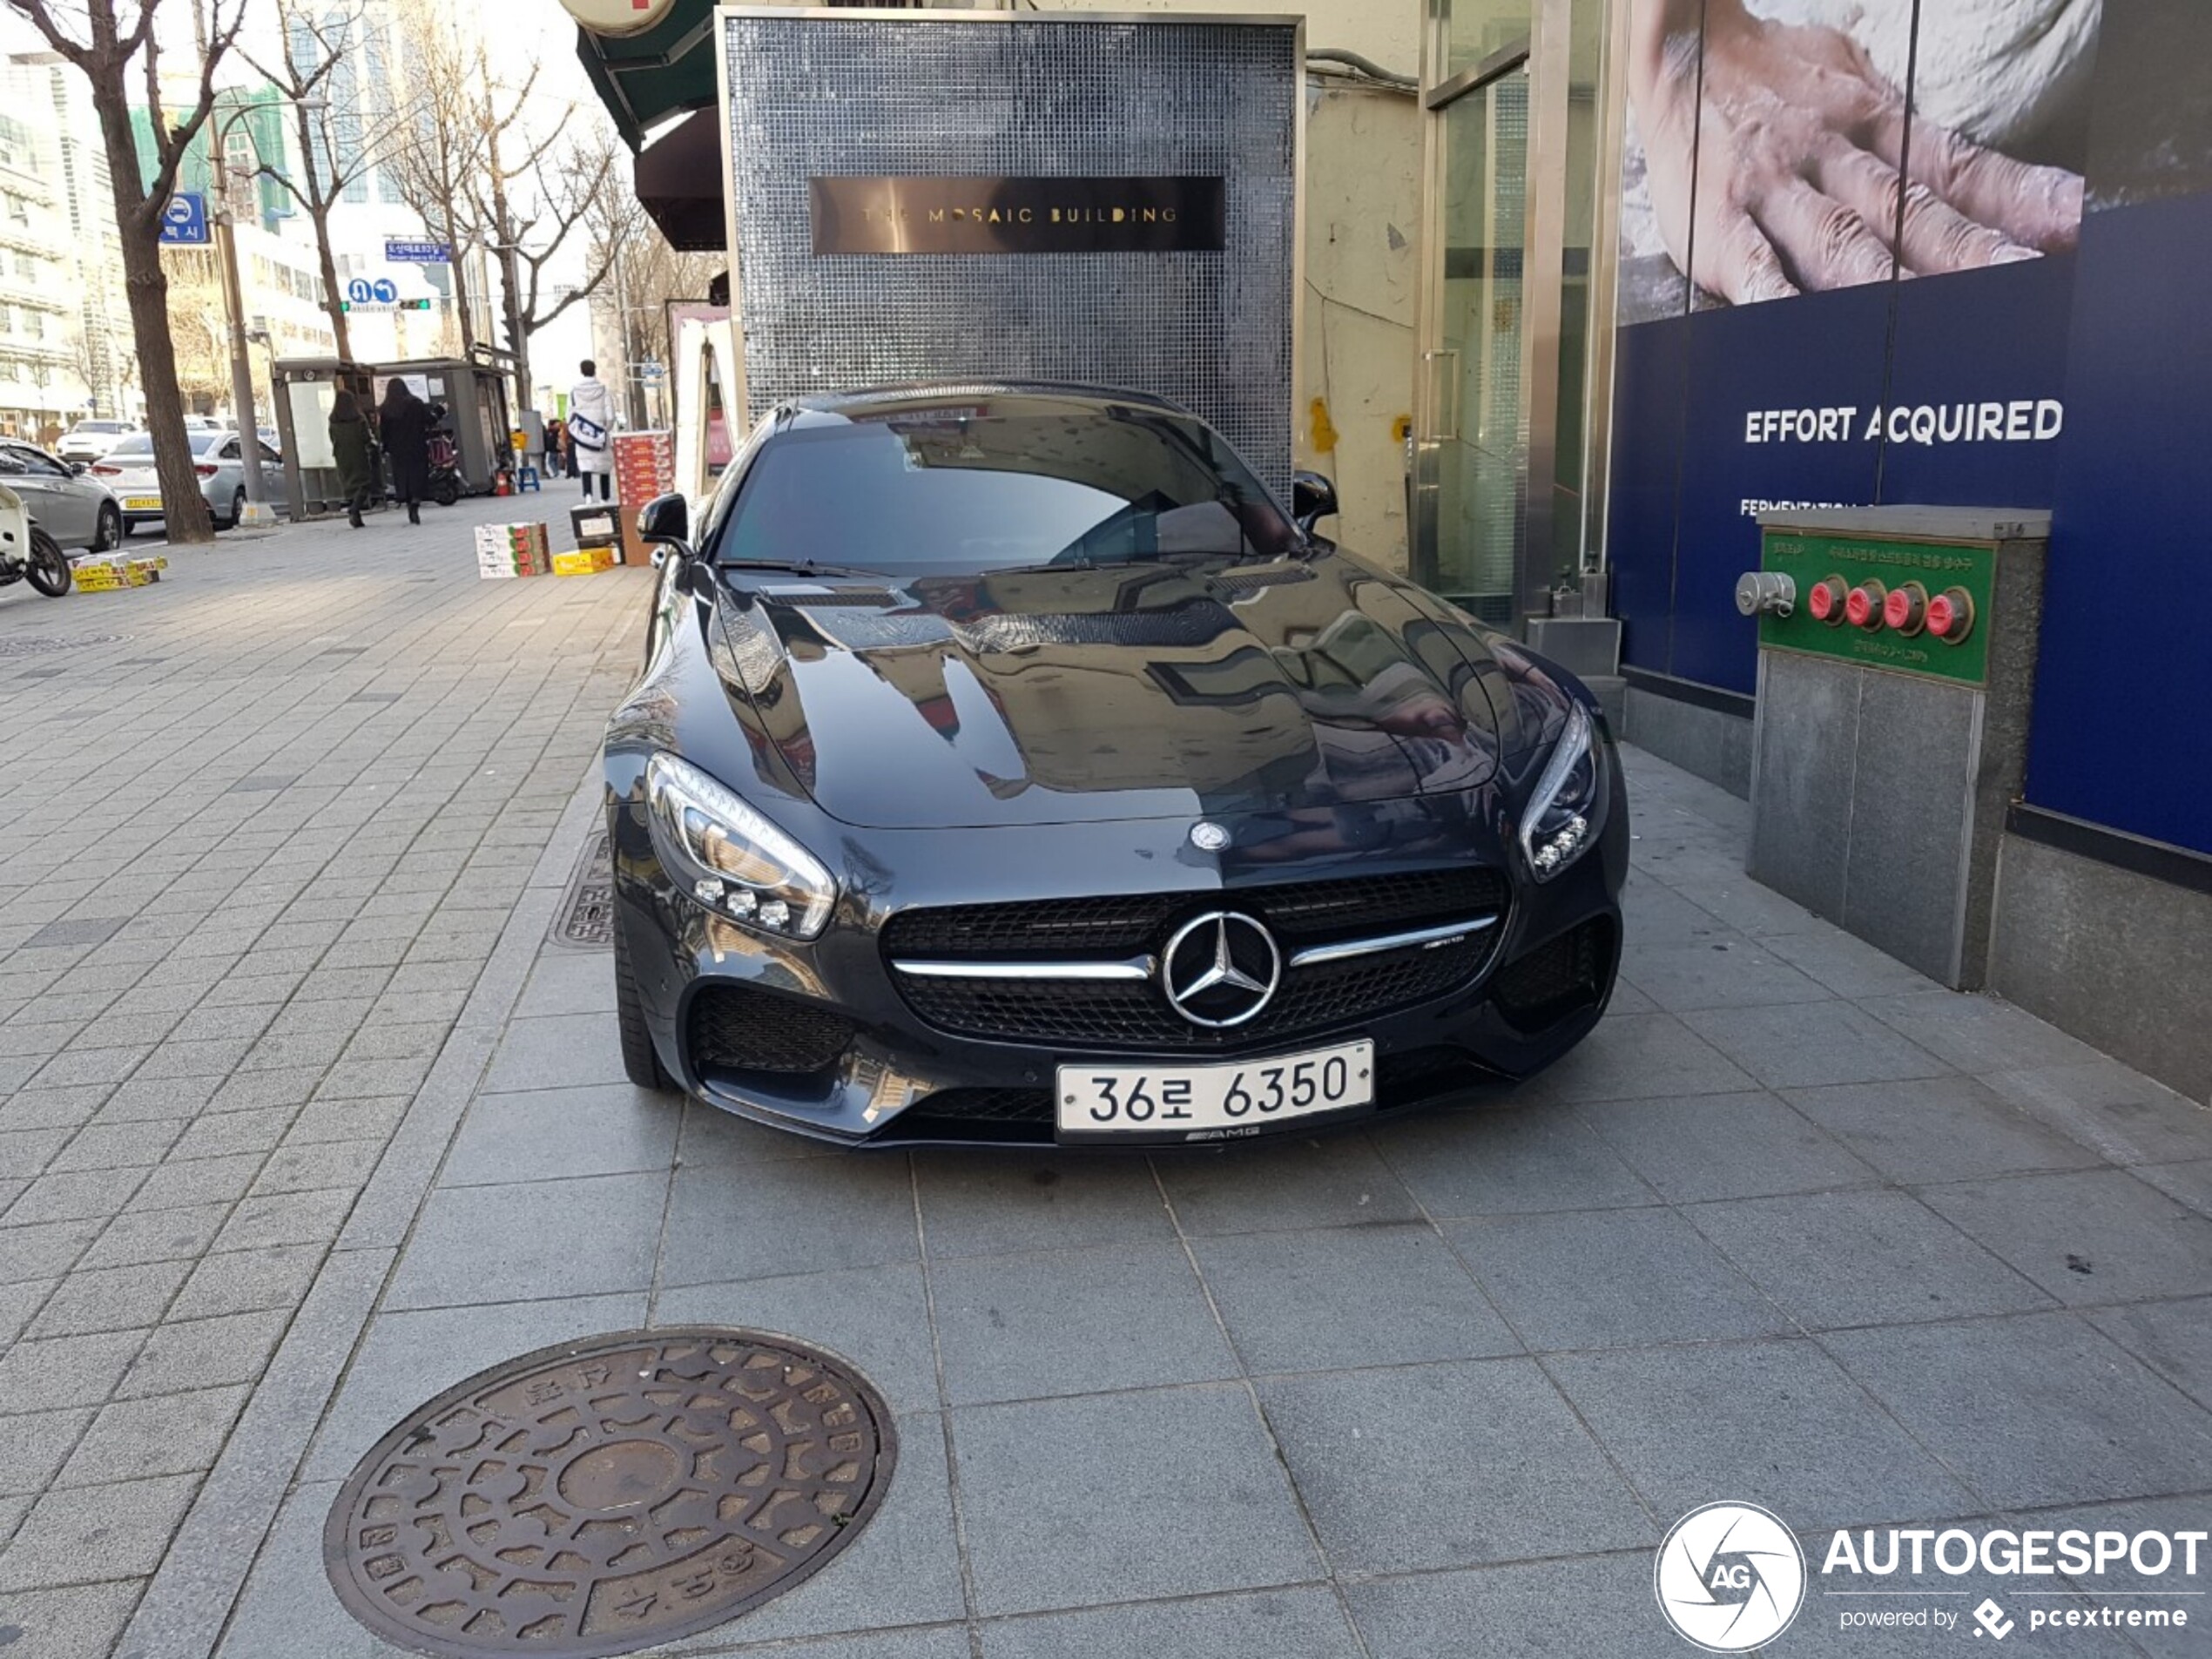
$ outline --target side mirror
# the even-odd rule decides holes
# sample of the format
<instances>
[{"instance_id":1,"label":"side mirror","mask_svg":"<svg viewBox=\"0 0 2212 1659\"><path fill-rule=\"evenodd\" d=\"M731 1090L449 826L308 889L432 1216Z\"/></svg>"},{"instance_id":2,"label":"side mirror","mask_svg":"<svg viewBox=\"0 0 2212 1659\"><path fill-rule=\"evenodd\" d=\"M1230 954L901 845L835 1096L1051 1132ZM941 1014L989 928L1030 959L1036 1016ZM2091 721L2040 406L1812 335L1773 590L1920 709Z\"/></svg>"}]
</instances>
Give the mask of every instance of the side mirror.
<instances>
[{"instance_id":1,"label":"side mirror","mask_svg":"<svg viewBox=\"0 0 2212 1659\"><path fill-rule=\"evenodd\" d=\"M89 463L82 461L75 461L68 463L71 476L84 476L89 472Z\"/></svg>"},{"instance_id":2,"label":"side mirror","mask_svg":"<svg viewBox=\"0 0 2212 1659\"><path fill-rule=\"evenodd\" d=\"M656 496L639 511L637 523L640 538L655 546L655 563L658 568L671 550L688 556L690 528L688 503L685 496L678 492Z\"/></svg>"},{"instance_id":3,"label":"side mirror","mask_svg":"<svg viewBox=\"0 0 2212 1659\"><path fill-rule=\"evenodd\" d=\"M1293 516L1302 534L1311 537L1320 518L1338 516L1339 509L1336 490L1331 480L1319 473L1301 470L1293 475Z\"/></svg>"}]
</instances>

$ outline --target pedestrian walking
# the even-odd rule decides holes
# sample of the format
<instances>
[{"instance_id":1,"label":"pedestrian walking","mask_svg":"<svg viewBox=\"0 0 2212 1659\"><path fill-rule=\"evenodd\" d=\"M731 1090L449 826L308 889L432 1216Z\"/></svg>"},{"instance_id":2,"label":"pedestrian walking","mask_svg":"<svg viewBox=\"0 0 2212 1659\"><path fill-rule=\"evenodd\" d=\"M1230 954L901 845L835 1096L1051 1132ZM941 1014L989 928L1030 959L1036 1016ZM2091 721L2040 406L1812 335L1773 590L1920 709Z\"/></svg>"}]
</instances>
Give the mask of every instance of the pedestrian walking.
<instances>
[{"instance_id":1,"label":"pedestrian walking","mask_svg":"<svg viewBox=\"0 0 2212 1659\"><path fill-rule=\"evenodd\" d=\"M429 461L428 446L434 419L430 408L416 396L401 376L390 378L379 415L382 442L392 467L394 494L406 506L410 524L420 524L420 506L428 493Z\"/></svg>"},{"instance_id":2,"label":"pedestrian walking","mask_svg":"<svg viewBox=\"0 0 2212 1659\"><path fill-rule=\"evenodd\" d=\"M561 477L564 437L563 425L558 415L546 417L543 425L543 469L548 479Z\"/></svg>"},{"instance_id":3,"label":"pedestrian walking","mask_svg":"<svg viewBox=\"0 0 2212 1659\"><path fill-rule=\"evenodd\" d=\"M364 528L363 510L371 500L372 458L370 426L354 392L341 388L335 395L327 428L351 527Z\"/></svg>"},{"instance_id":4,"label":"pedestrian walking","mask_svg":"<svg viewBox=\"0 0 2212 1659\"><path fill-rule=\"evenodd\" d=\"M581 365L583 378L571 390L568 429L575 466L582 478L584 500L599 499L611 501L613 401L609 388L597 378L596 361L586 360Z\"/></svg>"}]
</instances>

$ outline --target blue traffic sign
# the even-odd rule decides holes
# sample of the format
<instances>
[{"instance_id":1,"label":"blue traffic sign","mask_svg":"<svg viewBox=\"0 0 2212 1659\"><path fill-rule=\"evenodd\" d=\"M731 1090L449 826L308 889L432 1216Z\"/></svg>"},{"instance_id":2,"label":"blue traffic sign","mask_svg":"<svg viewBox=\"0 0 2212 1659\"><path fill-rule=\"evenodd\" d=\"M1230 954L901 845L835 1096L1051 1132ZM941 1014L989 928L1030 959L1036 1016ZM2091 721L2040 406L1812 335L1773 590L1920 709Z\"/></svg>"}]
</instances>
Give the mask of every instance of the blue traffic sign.
<instances>
[{"instance_id":1,"label":"blue traffic sign","mask_svg":"<svg viewBox=\"0 0 2212 1659\"><path fill-rule=\"evenodd\" d=\"M437 241L387 239L386 255L388 261L395 264L451 264L453 252L448 245Z\"/></svg>"},{"instance_id":2,"label":"blue traffic sign","mask_svg":"<svg viewBox=\"0 0 2212 1659\"><path fill-rule=\"evenodd\" d=\"M187 192L172 195L163 212L159 239L163 244L176 246L206 246L211 239L206 199L201 194Z\"/></svg>"},{"instance_id":3,"label":"blue traffic sign","mask_svg":"<svg viewBox=\"0 0 2212 1659\"><path fill-rule=\"evenodd\" d=\"M379 278L373 283L371 297L375 303L388 305L396 303L398 297L398 289L395 283L386 278Z\"/></svg>"},{"instance_id":4,"label":"blue traffic sign","mask_svg":"<svg viewBox=\"0 0 2212 1659\"><path fill-rule=\"evenodd\" d=\"M354 305L364 305L370 303L374 298L374 286L368 280L357 278L351 280L347 285L347 298Z\"/></svg>"}]
</instances>

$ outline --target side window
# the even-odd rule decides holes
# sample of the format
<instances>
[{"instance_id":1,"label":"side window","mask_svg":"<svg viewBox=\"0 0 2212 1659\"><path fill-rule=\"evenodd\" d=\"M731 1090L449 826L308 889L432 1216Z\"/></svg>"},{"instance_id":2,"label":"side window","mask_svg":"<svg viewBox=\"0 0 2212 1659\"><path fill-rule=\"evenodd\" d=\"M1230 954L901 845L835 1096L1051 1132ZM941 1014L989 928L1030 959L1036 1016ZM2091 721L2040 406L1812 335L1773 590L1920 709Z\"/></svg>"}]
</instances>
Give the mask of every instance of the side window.
<instances>
[{"instance_id":1,"label":"side window","mask_svg":"<svg viewBox=\"0 0 2212 1659\"><path fill-rule=\"evenodd\" d=\"M225 460L236 460L241 458L242 453L240 442L234 438L222 446L219 453L219 458Z\"/></svg>"},{"instance_id":2,"label":"side window","mask_svg":"<svg viewBox=\"0 0 2212 1659\"><path fill-rule=\"evenodd\" d=\"M7 446L0 446L0 476L23 476L28 470L19 451Z\"/></svg>"}]
</instances>

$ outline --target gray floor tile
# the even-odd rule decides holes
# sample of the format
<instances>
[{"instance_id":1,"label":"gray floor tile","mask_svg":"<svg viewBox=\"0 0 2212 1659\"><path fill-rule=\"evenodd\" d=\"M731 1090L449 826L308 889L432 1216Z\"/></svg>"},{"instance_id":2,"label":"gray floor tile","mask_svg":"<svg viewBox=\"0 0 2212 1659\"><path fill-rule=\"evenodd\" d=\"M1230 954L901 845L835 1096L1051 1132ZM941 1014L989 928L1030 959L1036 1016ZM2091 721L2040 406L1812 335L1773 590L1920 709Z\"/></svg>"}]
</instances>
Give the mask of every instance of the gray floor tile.
<instances>
[{"instance_id":1,"label":"gray floor tile","mask_svg":"<svg viewBox=\"0 0 2212 1659\"><path fill-rule=\"evenodd\" d=\"M667 1179L658 1174L612 1176L503 1186L447 1189L431 1193L386 1297L387 1308L401 1309L584 1296L648 1289L651 1285Z\"/></svg>"},{"instance_id":2,"label":"gray floor tile","mask_svg":"<svg viewBox=\"0 0 2212 1659\"><path fill-rule=\"evenodd\" d=\"M1192 1246L1208 1286L1245 1365L1255 1372L1304 1372L1506 1355L1520 1352L1520 1345L1443 1241L1426 1224L1410 1224L1198 1239Z\"/></svg>"},{"instance_id":3,"label":"gray floor tile","mask_svg":"<svg viewBox=\"0 0 2212 1659\"><path fill-rule=\"evenodd\" d=\"M1417 1218L1419 1208L1365 1135L1340 1134L1160 1156L1153 1162L1181 1226L1188 1234L1199 1235L1389 1222Z\"/></svg>"},{"instance_id":4,"label":"gray floor tile","mask_svg":"<svg viewBox=\"0 0 2212 1659\"><path fill-rule=\"evenodd\" d=\"M1713 1008L1815 1002L1831 1000L1835 995L1745 936L1733 934L1689 944L1639 945L1632 931L1622 957L1622 972L1660 1008L1672 1013Z\"/></svg>"},{"instance_id":5,"label":"gray floor tile","mask_svg":"<svg viewBox=\"0 0 2212 1659\"><path fill-rule=\"evenodd\" d=\"M623 1082L624 1079L613 1013L568 1015L511 1020L482 1086L488 1094Z\"/></svg>"},{"instance_id":6,"label":"gray floor tile","mask_svg":"<svg viewBox=\"0 0 2212 1659\"><path fill-rule=\"evenodd\" d=\"M1602 1137L1665 1199L1676 1203L1808 1191L1873 1181L1876 1173L1817 1127L1770 1094L1755 1093L1595 1103L1583 1109L1583 1116Z\"/></svg>"},{"instance_id":7,"label":"gray floor tile","mask_svg":"<svg viewBox=\"0 0 2212 1659\"><path fill-rule=\"evenodd\" d=\"M1982 1079L1996 1093L2117 1163L2161 1163L2212 1157L2212 1111L2112 1061L2101 1060L2091 1064L1994 1071Z\"/></svg>"},{"instance_id":8,"label":"gray floor tile","mask_svg":"<svg viewBox=\"0 0 2212 1659\"><path fill-rule=\"evenodd\" d=\"M1581 1102L1691 1096L1747 1090L1754 1081L1730 1059L1674 1015L1664 1014L1608 1016L1584 1042L1522 1090L1529 1100Z\"/></svg>"},{"instance_id":9,"label":"gray floor tile","mask_svg":"<svg viewBox=\"0 0 2212 1659\"><path fill-rule=\"evenodd\" d=\"M1658 1541L1649 1518L1534 1361L1501 1359L1266 1380L1258 1385L1268 1421L1337 1572L1362 1574L1444 1568L1559 1554L1596 1552ZM1437 1471L1447 1468L1480 1480L1480 1502L1409 1501L1409 1494L1433 1493Z\"/></svg>"},{"instance_id":10,"label":"gray floor tile","mask_svg":"<svg viewBox=\"0 0 2212 1659\"><path fill-rule=\"evenodd\" d=\"M60 1284L27 1332L34 1339L81 1335L109 1331L143 1329L157 1324L190 1270L189 1262L169 1262L71 1274Z\"/></svg>"},{"instance_id":11,"label":"gray floor tile","mask_svg":"<svg viewBox=\"0 0 2212 1659\"><path fill-rule=\"evenodd\" d=\"M2169 1197L2205 1216L2212 1217L2212 1159L2194 1163L2135 1166L2135 1175Z\"/></svg>"},{"instance_id":12,"label":"gray floor tile","mask_svg":"<svg viewBox=\"0 0 2212 1659\"><path fill-rule=\"evenodd\" d=\"M2212 1485L2212 1418L2071 1313L2047 1313L2002 1319L1837 1333L1822 1340L1918 1439L1988 1502L2007 1507L2058 1505L2199 1490Z\"/></svg>"},{"instance_id":13,"label":"gray floor tile","mask_svg":"<svg viewBox=\"0 0 2212 1659\"><path fill-rule=\"evenodd\" d=\"M373 1318L301 1472L303 1480L343 1480L380 1438L417 1406L485 1369L553 1344L643 1327L646 1300L641 1293L404 1312L381 1312Z\"/></svg>"},{"instance_id":14,"label":"gray floor tile","mask_svg":"<svg viewBox=\"0 0 2212 1659\"><path fill-rule=\"evenodd\" d=\"M626 1083L480 1096L472 1103L438 1177L448 1187L537 1181L548 1178L668 1170L674 1157L682 1106L675 1097L654 1095Z\"/></svg>"},{"instance_id":15,"label":"gray floor tile","mask_svg":"<svg viewBox=\"0 0 2212 1659\"><path fill-rule=\"evenodd\" d=\"M1974 1314L2027 1312L2050 1307L2053 1300L2027 1279L1965 1238L1910 1195L1892 1190L1870 1190L1696 1205L1688 1217L1764 1291L1810 1329L1949 1318Z\"/></svg>"},{"instance_id":16,"label":"gray floor tile","mask_svg":"<svg viewBox=\"0 0 2212 1659\"><path fill-rule=\"evenodd\" d=\"M1760 938L1761 946L1838 995L1849 998L1911 995L1937 988L1935 982L1857 937L1824 922L1803 929Z\"/></svg>"},{"instance_id":17,"label":"gray floor tile","mask_svg":"<svg viewBox=\"0 0 2212 1659\"><path fill-rule=\"evenodd\" d=\"M199 1483L190 1474L137 1480L120 1484L53 1492L40 1500L0 1561L0 1591L10 1592L84 1582L92 1579L142 1576L157 1568Z\"/></svg>"},{"instance_id":18,"label":"gray floor tile","mask_svg":"<svg viewBox=\"0 0 2212 1659\"><path fill-rule=\"evenodd\" d=\"M129 1366L145 1337L144 1332L123 1332L35 1341L21 1340L0 1357L0 1415L42 1412L56 1407L100 1403Z\"/></svg>"},{"instance_id":19,"label":"gray floor tile","mask_svg":"<svg viewBox=\"0 0 2212 1659\"><path fill-rule=\"evenodd\" d=\"M519 1017L561 1016L610 1012L614 1006L614 985L610 954L550 951L541 954L516 1010Z\"/></svg>"},{"instance_id":20,"label":"gray floor tile","mask_svg":"<svg viewBox=\"0 0 2212 1659\"><path fill-rule=\"evenodd\" d=\"M334 1240L344 1224L356 1196L356 1187L249 1196L237 1205L213 1243L219 1251L261 1249L289 1244L323 1244Z\"/></svg>"},{"instance_id":21,"label":"gray floor tile","mask_svg":"<svg viewBox=\"0 0 2212 1659\"><path fill-rule=\"evenodd\" d=\"M185 1474L212 1468L249 1392L243 1384L148 1399L118 1401L103 1408L55 1482L59 1487L105 1484L142 1477Z\"/></svg>"},{"instance_id":22,"label":"gray floor tile","mask_svg":"<svg viewBox=\"0 0 2212 1659\"><path fill-rule=\"evenodd\" d=\"M919 1258L910 1169L904 1155L853 1156L837 1158L806 1158L725 1168L685 1163L673 1183L661 1281L664 1285L722 1282L755 1277L788 1277L797 1267L825 1271Z\"/></svg>"},{"instance_id":23,"label":"gray floor tile","mask_svg":"<svg viewBox=\"0 0 2212 1659\"><path fill-rule=\"evenodd\" d=\"M824 1348L849 1360L878 1387L894 1413L937 1409L940 1403L934 1348L921 1267L915 1264L894 1264L875 1267L668 1289L657 1298L652 1312L656 1325L688 1324L736 1326L781 1333Z\"/></svg>"},{"instance_id":24,"label":"gray floor tile","mask_svg":"<svg viewBox=\"0 0 2212 1659\"><path fill-rule=\"evenodd\" d=\"M1720 1493L1769 1507L1797 1527L1824 1527L1963 1514L1981 1507L1815 1345L1797 1339L1561 1356L1548 1362L1553 1375L1602 1443L1665 1525Z\"/></svg>"},{"instance_id":25,"label":"gray floor tile","mask_svg":"<svg viewBox=\"0 0 2212 1659\"><path fill-rule=\"evenodd\" d=\"M97 1219L0 1229L0 1283L13 1284L52 1279L77 1266L103 1232L103 1224Z\"/></svg>"},{"instance_id":26,"label":"gray floor tile","mask_svg":"<svg viewBox=\"0 0 2212 1659\"><path fill-rule=\"evenodd\" d=\"M2102 1057L2094 1049L2020 1009L1994 998L1936 989L1916 994L1862 1000L1859 1005L1947 1064L1969 1073L2092 1063Z\"/></svg>"},{"instance_id":27,"label":"gray floor tile","mask_svg":"<svg viewBox=\"0 0 2212 1659\"><path fill-rule=\"evenodd\" d=\"M1149 1163L1140 1157L1066 1157L1045 1151L992 1156L948 1151L917 1153L914 1161L928 1252L934 1259L1022 1251L1157 1242L1174 1238L1174 1229Z\"/></svg>"},{"instance_id":28,"label":"gray floor tile","mask_svg":"<svg viewBox=\"0 0 2212 1659\"><path fill-rule=\"evenodd\" d=\"M2093 1305L2149 1297L2191 1296L2212 1292L2212 1220L2182 1205L2125 1171L2104 1170L2070 1174L2027 1177L1929 1189L1921 1195L1928 1204L2063 1303Z\"/></svg>"},{"instance_id":29,"label":"gray floor tile","mask_svg":"<svg viewBox=\"0 0 2212 1659\"><path fill-rule=\"evenodd\" d=\"M1317 1588L1125 1605L988 1622L981 1629L983 1659L1165 1659L1167 1656L1203 1656L1204 1659L1363 1659L1334 1595Z\"/></svg>"},{"instance_id":30,"label":"gray floor tile","mask_svg":"<svg viewBox=\"0 0 2212 1659\"><path fill-rule=\"evenodd\" d=\"M145 1588L141 1581L127 1580L64 1589L24 1591L9 1595L4 1610L5 1622L18 1633L20 1659L98 1659L112 1652Z\"/></svg>"},{"instance_id":31,"label":"gray floor tile","mask_svg":"<svg viewBox=\"0 0 2212 1659\"><path fill-rule=\"evenodd\" d=\"M1420 1203L1435 1217L1457 1217L1645 1205L1657 1203L1657 1196L1570 1108L1537 1103L1520 1107L1440 1113L1395 1123L1376 1132L1383 1154Z\"/></svg>"},{"instance_id":32,"label":"gray floor tile","mask_svg":"<svg viewBox=\"0 0 2212 1659\"><path fill-rule=\"evenodd\" d=\"M1788 1319L1671 1209L1645 1209L1509 1217L1452 1224L1447 1233L1521 1340L1536 1351L1729 1339L1777 1333L1788 1329Z\"/></svg>"},{"instance_id":33,"label":"gray floor tile","mask_svg":"<svg viewBox=\"0 0 2212 1659\"><path fill-rule=\"evenodd\" d=\"M1171 1243L950 1260L931 1264L932 1293L948 1400L955 1406L1219 1379L1235 1376L1239 1370L1181 1246Z\"/></svg>"},{"instance_id":34,"label":"gray floor tile","mask_svg":"<svg viewBox=\"0 0 2212 1659\"><path fill-rule=\"evenodd\" d=\"M731 1170L752 1164L805 1159L846 1160L853 1157L848 1149L758 1124L695 1101L684 1103L678 1145L678 1158L685 1167Z\"/></svg>"},{"instance_id":35,"label":"gray floor tile","mask_svg":"<svg viewBox=\"0 0 2212 1659\"><path fill-rule=\"evenodd\" d=\"M2212 1408L2212 1297L2149 1303L2095 1312L2086 1315L2093 1325L2206 1407Z\"/></svg>"},{"instance_id":36,"label":"gray floor tile","mask_svg":"<svg viewBox=\"0 0 2212 1659\"><path fill-rule=\"evenodd\" d=\"M1790 1090L1787 1100L1891 1180L1914 1184L2033 1170L2080 1169L2098 1163L2095 1154L2003 1101L1977 1080L1954 1076L1939 1078Z\"/></svg>"},{"instance_id":37,"label":"gray floor tile","mask_svg":"<svg viewBox=\"0 0 2212 1659\"><path fill-rule=\"evenodd\" d=\"M959 1409L953 1416L955 1459L977 1608L986 1615L1080 1608L1101 1602L1287 1585L1316 1580L1322 1569L1278 1460L1244 1386L1227 1384ZM1225 1505L1233 1507L1235 1525L1222 1525Z\"/></svg>"},{"instance_id":38,"label":"gray floor tile","mask_svg":"<svg viewBox=\"0 0 2212 1659\"><path fill-rule=\"evenodd\" d=\"M207 1250L230 1216L231 1205L216 1204L172 1210L125 1214L117 1217L82 1256L78 1265L87 1271L147 1262L195 1258Z\"/></svg>"},{"instance_id":39,"label":"gray floor tile","mask_svg":"<svg viewBox=\"0 0 2212 1659\"><path fill-rule=\"evenodd\" d=\"M971 1649L964 1625L945 1625L848 1635L765 1647L727 1647L691 1651L750 1655L754 1659L969 1659ZM749 1621L725 1629L733 1634L743 1630Z\"/></svg>"},{"instance_id":40,"label":"gray floor tile","mask_svg":"<svg viewBox=\"0 0 2212 1659\"><path fill-rule=\"evenodd\" d=\"M1950 1069L1944 1062L1906 1040L1885 1023L1850 1003L1836 1003L1811 1018L1803 1008L1777 1008L1707 1010L1683 1016L1686 1023L1764 1086L1772 1089L1799 1089L1942 1076Z\"/></svg>"},{"instance_id":41,"label":"gray floor tile","mask_svg":"<svg viewBox=\"0 0 2212 1659\"><path fill-rule=\"evenodd\" d=\"M1652 1554L1642 1551L1366 1581L1346 1587L1346 1596L1371 1659L1567 1659L1664 1653L1662 1642L1672 1640L1652 1599Z\"/></svg>"},{"instance_id":42,"label":"gray floor tile","mask_svg":"<svg viewBox=\"0 0 2212 1659\"><path fill-rule=\"evenodd\" d=\"M89 1406L72 1409L39 1412L0 1419L0 1442L7 1446L7 1455L0 1458L0 1494L39 1494L50 1487L94 1416L96 1409Z\"/></svg>"},{"instance_id":43,"label":"gray floor tile","mask_svg":"<svg viewBox=\"0 0 2212 1659\"><path fill-rule=\"evenodd\" d=\"M117 1390L118 1399L137 1399L186 1393L257 1380L290 1321L290 1310L278 1310L165 1325L152 1332Z\"/></svg>"}]
</instances>

